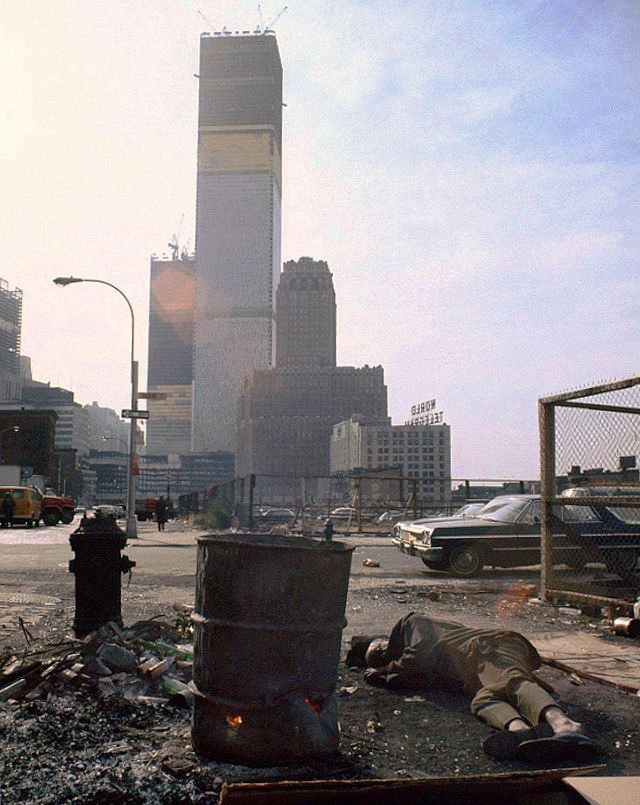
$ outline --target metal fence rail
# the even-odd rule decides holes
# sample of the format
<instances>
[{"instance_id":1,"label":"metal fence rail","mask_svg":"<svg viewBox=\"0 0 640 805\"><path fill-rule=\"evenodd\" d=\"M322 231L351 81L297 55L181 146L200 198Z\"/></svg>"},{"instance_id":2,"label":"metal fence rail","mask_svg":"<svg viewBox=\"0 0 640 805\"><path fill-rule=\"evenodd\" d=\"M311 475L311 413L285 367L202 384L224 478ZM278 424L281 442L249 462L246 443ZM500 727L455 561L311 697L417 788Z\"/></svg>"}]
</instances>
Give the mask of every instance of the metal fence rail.
<instances>
[{"instance_id":1,"label":"metal fence rail","mask_svg":"<svg viewBox=\"0 0 640 805\"><path fill-rule=\"evenodd\" d=\"M332 517L336 533L360 531L388 533L394 521L450 513L469 502L484 502L500 494L539 492L539 482L526 480L438 478L438 494L433 494L433 478L400 475L389 469L350 476L320 476L304 477L277 475L251 475L209 487L201 498L203 507L213 500L223 504L236 517L236 524L243 528L267 528L278 524L293 526L311 534L321 531L327 518Z\"/></svg>"},{"instance_id":2,"label":"metal fence rail","mask_svg":"<svg viewBox=\"0 0 640 805\"><path fill-rule=\"evenodd\" d=\"M640 376L582 389L539 399L539 410L541 470L541 595L545 598L626 607L637 598L640 588L638 561L640 557L640 478L636 463L640 448Z\"/></svg>"}]
</instances>

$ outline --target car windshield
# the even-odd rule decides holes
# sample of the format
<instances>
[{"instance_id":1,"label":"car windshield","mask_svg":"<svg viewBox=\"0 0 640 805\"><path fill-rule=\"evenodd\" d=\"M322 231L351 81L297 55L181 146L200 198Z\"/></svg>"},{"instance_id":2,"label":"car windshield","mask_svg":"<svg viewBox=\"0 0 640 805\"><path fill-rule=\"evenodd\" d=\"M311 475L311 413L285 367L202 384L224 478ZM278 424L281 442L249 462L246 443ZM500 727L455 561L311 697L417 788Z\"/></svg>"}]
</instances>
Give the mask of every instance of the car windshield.
<instances>
[{"instance_id":1,"label":"car windshield","mask_svg":"<svg viewBox=\"0 0 640 805\"><path fill-rule=\"evenodd\" d=\"M531 504L531 498L521 498L499 497L486 504L475 516L481 519L511 523L516 522L525 509Z\"/></svg>"},{"instance_id":2,"label":"car windshield","mask_svg":"<svg viewBox=\"0 0 640 805\"><path fill-rule=\"evenodd\" d=\"M484 506L475 516L482 519L508 523L523 523L536 524L540 522L541 516L541 504L539 499L502 497L495 499ZM554 514L564 522L584 522L598 520L598 515L591 507L575 505L565 505L563 506L554 506Z\"/></svg>"}]
</instances>

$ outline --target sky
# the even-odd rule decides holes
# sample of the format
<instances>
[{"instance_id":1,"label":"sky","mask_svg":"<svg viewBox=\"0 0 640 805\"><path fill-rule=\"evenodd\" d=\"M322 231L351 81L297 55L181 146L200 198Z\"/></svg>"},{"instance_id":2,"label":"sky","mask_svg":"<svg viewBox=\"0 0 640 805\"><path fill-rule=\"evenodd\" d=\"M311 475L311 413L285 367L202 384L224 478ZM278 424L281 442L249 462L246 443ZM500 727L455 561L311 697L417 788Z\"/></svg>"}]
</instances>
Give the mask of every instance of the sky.
<instances>
[{"instance_id":1,"label":"sky","mask_svg":"<svg viewBox=\"0 0 640 805\"><path fill-rule=\"evenodd\" d=\"M435 398L451 429L453 476L463 478L533 478L538 476L537 399L544 395L639 373L640 2L627 0L337 0L330 3L291 0L275 26L284 69L283 260L308 256L328 261L334 277L338 307L338 361L345 365L384 365L393 423L405 422L414 403ZM1 234L0 277L24 291L22 353L31 357L34 378L73 389L79 402L129 408L130 319L125 303L110 289L97 285L53 286L53 277L71 274L114 282L130 297L136 316L136 350L145 389L150 253L164 253L174 233L191 250L194 244L199 36L203 30L252 30L260 19L257 2L203 0L4 0L0 31L0 98L5 119L0 129ZM279 14L285 3L265 0L261 7L264 23Z\"/></svg>"}]
</instances>

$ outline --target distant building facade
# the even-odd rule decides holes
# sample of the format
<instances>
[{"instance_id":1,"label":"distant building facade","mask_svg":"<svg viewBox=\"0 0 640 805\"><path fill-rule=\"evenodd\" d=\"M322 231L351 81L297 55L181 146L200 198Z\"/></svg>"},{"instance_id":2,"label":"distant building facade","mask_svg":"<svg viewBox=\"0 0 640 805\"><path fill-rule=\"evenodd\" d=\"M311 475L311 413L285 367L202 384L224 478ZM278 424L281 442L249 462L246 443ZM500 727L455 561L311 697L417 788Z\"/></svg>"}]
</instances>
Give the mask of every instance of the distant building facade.
<instances>
[{"instance_id":1,"label":"distant building facade","mask_svg":"<svg viewBox=\"0 0 640 805\"><path fill-rule=\"evenodd\" d=\"M194 381L192 449L199 451L235 451L236 404L243 377L253 369L265 369L273 364L274 295L280 268L281 212L282 88L282 68L275 36L269 35L202 35L200 52L196 237L197 272L194 331Z\"/></svg>"},{"instance_id":2,"label":"distant building facade","mask_svg":"<svg viewBox=\"0 0 640 805\"><path fill-rule=\"evenodd\" d=\"M150 454L179 454L187 452L191 446L194 318L195 291L196 286L194 257L190 255L184 255L180 258L168 259L152 257L150 271L150 291L147 390L164 398L149 399L146 452Z\"/></svg>"},{"instance_id":3,"label":"distant building facade","mask_svg":"<svg viewBox=\"0 0 640 805\"><path fill-rule=\"evenodd\" d=\"M426 500L448 500L451 496L451 456L450 425L444 424L423 426L409 425L391 425L390 420L373 421L365 416L355 416L334 424L331 435L330 456L331 473L350 473L356 470L377 470L387 467L395 473L407 478L417 478L416 491Z\"/></svg>"},{"instance_id":4,"label":"distant building facade","mask_svg":"<svg viewBox=\"0 0 640 805\"><path fill-rule=\"evenodd\" d=\"M35 475L43 476L47 485L57 486L58 470L55 445L56 412L52 410L38 410L22 408L5 408L4 403L0 412L0 457L2 464L19 466L28 472L28 476ZM14 426L20 429L14 432Z\"/></svg>"},{"instance_id":5,"label":"distant building facade","mask_svg":"<svg viewBox=\"0 0 640 805\"><path fill-rule=\"evenodd\" d=\"M326 262L314 260L308 257L302 257L298 260L285 262L278 286L276 298L277 321L276 332L276 366L280 368L296 368L330 367L336 365L336 302L332 276Z\"/></svg>"},{"instance_id":6,"label":"distant building facade","mask_svg":"<svg viewBox=\"0 0 640 805\"><path fill-rule=\"evenodd\" d=\"M96 401L84 406L88 416L88 431L89 449L96 451L128 451L129 424L120 417L114 409L101 406Z\"/></svg>"},{"instance_id":7,"label":"distant building facade","mask_svg":"<svg viewBox=\"0 0 640 805\"><path fill-rule=\"evenodd\" d=\"M357 411L376 418L387 417L387 393L382 366L357 368L333 366L310 369L281 368L253 372L245 379L239 403L237 472L240 477L253 473L297 477L328 476L330 472L330 441L333 425Z\"/></svg>"},{"instance_id":8,"label":"distant building facade","mask_svg":"<svg viewBox=\"0 0 640 805\"><path fill-rule=\"evenodd\" d=\"M15 407L20 407L38 409L53 409L57 415L55 434L55 448L61 450L75 450L78 458L87 455L89 451L89 415L85 407L74 401L74 395L72 391L33 380L30 384L23 386L22 390L21 401L10 403Z\"/></svg>"},{"instance_id":9,"label":"distant building facade","mask_svg":"<svg viewBox=\"0 0 640 805\"><path fill-rule=\"evenodd\" d=\"M179 496L197 493L201 496L208 487L234 478L235 463L235 455L229 452L217 451L218 452L200 453L194 452L178 456L156 455L145 455L141 457L140 472L137 483L137 497L156 497L162 495L175 501Z\"/></svg>"},{"instance_id":10,"label":"distant building facade","mask_svg":"<svg viewBox=\"0 0 640 805\"><path fill-rule=\"evenodd\" d=\"M22 291L17 288L11 290L7 282L0 278L0 400L15 400L20 398L21 374L20 350L21 344L22 306Z\"/></svg>"}]
</instances>

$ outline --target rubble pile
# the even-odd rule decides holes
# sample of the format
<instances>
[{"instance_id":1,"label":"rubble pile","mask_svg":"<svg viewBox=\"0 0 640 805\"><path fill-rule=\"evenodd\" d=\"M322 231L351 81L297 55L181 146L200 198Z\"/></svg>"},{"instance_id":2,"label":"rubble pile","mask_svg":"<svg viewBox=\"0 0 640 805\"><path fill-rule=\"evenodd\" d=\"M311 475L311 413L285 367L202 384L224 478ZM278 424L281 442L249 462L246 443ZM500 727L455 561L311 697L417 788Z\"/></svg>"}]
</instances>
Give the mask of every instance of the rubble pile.
<instances>
[{"instance_id":1,"label":"rubble pile","mask_svg":"<svg viewBox=\"0 0 640 805\"><path fill-rule=\"evenodd\" d=\"M202 793L180 778L195 767L195 755L190 751L189 720L192 695L187 684L191 678L193 655L185 606L175 605L179 612L174 625L158 620L140 621L125 629L112 622L81 639L42 644L33 640L21 653L5 650L0 659L0 801L45 803L70 802L197 802Z\"/></svg>"},{"instance_id":2,"label":"rubble pile","mask_svg":"<svg viewBox=\"0 0 640 805\"><path fill-rule=\"evenodd\" d=\"M0 701L13 704L47 698L50 694L71 688L84 690L99 698L119 696L127 700L153 704L174 703L190 705L193 698L187 684L191 677L193 654L192 645L180 643L185 637L175 627L159 620L140 621L125 630L113 622L79 640L68 640L38 648L32 645L19 655L6 653L0 665Z\"/></svg>"}]
</instances>

